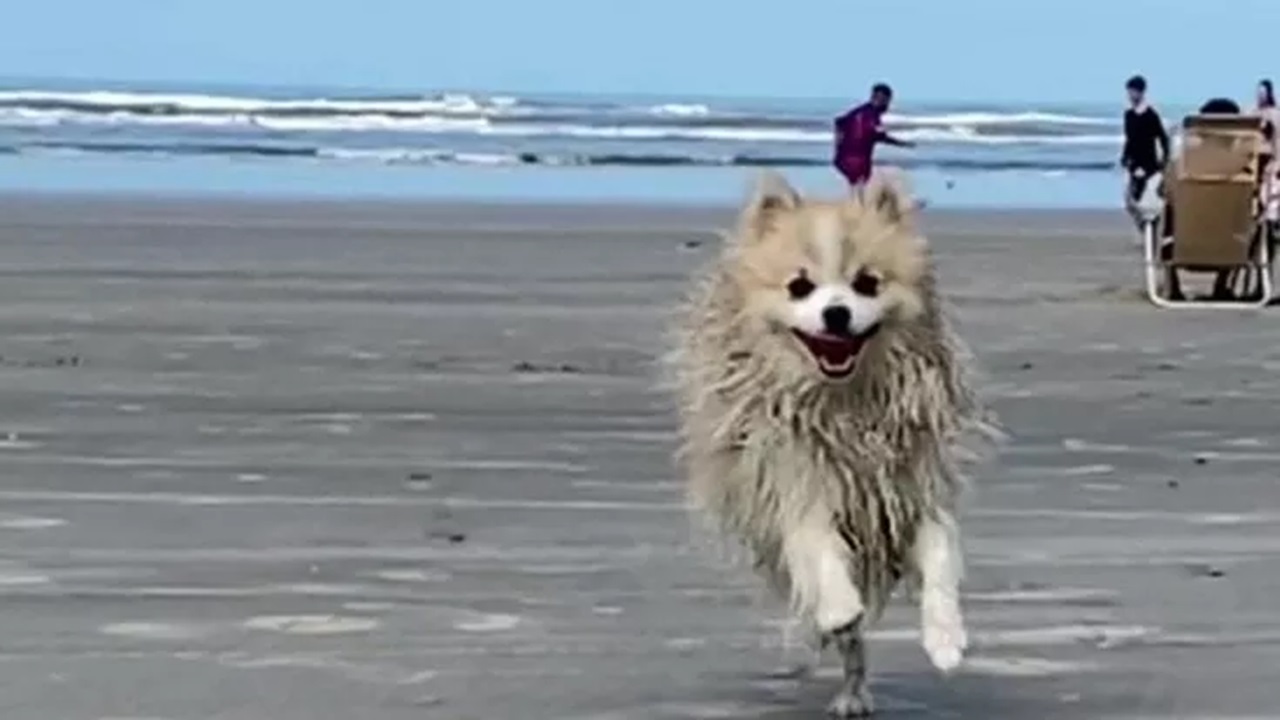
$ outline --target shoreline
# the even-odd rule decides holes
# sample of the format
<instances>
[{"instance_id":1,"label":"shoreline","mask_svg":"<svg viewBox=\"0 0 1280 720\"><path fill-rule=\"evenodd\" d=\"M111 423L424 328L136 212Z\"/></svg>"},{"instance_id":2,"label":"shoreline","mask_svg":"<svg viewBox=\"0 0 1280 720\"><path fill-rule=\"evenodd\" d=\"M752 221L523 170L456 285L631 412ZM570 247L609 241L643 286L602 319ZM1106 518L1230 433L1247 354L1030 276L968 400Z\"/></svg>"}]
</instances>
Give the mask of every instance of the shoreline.
<instances>
[{"instance_id":1,"label":"shoreline","mask_svg":"<svg viewBox=\"0 0 1280 720\"><path fill-rule=\"evenodd\" d=\"M105 207L140 206L208 208L218 206L238 206L254 208L348 208L355 210L415 211L427 215L443 215L489 211L537 215L544 214L578 214L603 216L619 213L671 214L693 217L724 217L737 211L743 201L701 201L682 203L656 199L540 199L517 198L506 200L477 197L446 198L426 196L418 198L402 195L381 196L303 193L266 195L247 191L190 191L9 189L0 189L0 208L9 209L37 204L46 206L64 204ZM1114 209L1083 205L1075 207L1009 205L984 207L945 206L924 208L921 217L956 218L999 217L1045 219L1059 216L1103 222L1118 218L1122 224L1128 220L1119 206Z\"/></svg>"},{"instance_id":2,"label":"shoreline","mask_svg":"<svg viewBox=\"0 0 1280 720\"><path fill-rule=\"evenodd\" d=\"M735 205L747 194L761 171L747 168L642 168L622 169L567 167L431 167L338 162L331 163L209 158L110 158L68 155L0 156L0 193L104 195L305 199L366 199L375 201L596 204L716 207ZM1108 209L1117 206L1123 187L1121 176L1102 173L1055 174L1013 171L962 173L912 171L906 174L917 194L935 208L960 209L1038 208L1051 209ZM825 168L779 169L804 194L834 196L847 190L835 171Z\"/></svg>"}]
</instances>

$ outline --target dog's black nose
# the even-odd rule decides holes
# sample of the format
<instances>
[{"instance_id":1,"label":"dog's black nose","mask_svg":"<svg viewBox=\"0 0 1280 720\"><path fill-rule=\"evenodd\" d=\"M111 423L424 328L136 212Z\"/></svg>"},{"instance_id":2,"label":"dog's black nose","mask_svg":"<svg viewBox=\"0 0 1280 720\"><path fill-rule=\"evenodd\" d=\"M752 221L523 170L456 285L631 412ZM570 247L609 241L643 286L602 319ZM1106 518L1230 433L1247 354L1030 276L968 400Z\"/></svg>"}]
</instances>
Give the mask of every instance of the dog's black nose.
<instances>
[{"instance_id":1,"label":"dog's black nose","mask_svg":"<svg viewBox=\"0 0 1280 720\"><path fill-rule=\"evenodd\" d=\"M842 305L833 305L824 309L822 315L825 329L828 333L840 335L848 334L850 330L851 319L851 313L849 309Z\"/></svg>"}]
</instances>

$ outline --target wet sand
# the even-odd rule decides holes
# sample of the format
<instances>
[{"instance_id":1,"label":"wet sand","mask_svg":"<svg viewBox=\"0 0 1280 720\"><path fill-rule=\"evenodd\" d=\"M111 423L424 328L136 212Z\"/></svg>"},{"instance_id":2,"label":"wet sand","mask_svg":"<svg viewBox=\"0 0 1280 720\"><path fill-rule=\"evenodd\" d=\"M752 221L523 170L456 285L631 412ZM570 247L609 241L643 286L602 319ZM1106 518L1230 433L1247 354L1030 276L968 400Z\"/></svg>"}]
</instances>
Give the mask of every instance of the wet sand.
<instances>
[{"instance_id":1,"label":"wet sand","mask_svg":"<svg viewBox=\"0 0 1280 720\"><path fill-rule=\"evenodd\" d=\"M715 210L311 204L12 198L0 200L0 708L4 720L194 719L259 720L818 718L836 682L832 663L808 678L777 671L810 657L788 647L754 581L694 547L670 460L673 420L652 379L664 315L729 215ZM1280 327L1272 313L1160 312L1139 299L1140 268L1121 213L930 213L932 239L946 292L989 377L984 387L1014 436L997 462L983 471L968 514L968 616L976 647L967 670L947 681L934 676L915 640L915 612L900 606L884 620L871 649L882 717L1025 718L1280 718L1280 491L1277 487Z\"/></svg>"}]
</instances>

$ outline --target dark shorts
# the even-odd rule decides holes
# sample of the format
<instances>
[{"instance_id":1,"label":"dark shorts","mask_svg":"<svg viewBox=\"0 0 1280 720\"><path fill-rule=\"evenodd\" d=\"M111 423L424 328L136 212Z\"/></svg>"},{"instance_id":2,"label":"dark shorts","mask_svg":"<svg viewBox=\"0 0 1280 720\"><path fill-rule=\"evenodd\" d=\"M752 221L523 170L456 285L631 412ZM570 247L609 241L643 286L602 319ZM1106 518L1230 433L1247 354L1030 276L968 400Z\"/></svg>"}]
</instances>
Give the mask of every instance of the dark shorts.
<instances>
[{"instance_id":1,"label":"dark shorts","mask_svg":"<svg viewBox=\"0 0 1280 720\"><path fill-rule=\"evenodd\" d=\"M872 166L869 160L864 161L860 159L846 158L835 163L837 169L844 177L850 186L855 186L866 182L869 178L871 174Z\"/></svg>"},{"instance_id":2,"label":"dark shorts","mask_svg":"<svg viewBox=\"0 0 1280 720\"><path fill-rule=\"evenodd\" d=\"M1159 170L1154 169L1139 168L1131 168L1128 172L1128 182L1126 196L1129 201L1135 203L1139 201L1143 196L1150 181L1155 177Z\"/></svg>"}]
</instances>

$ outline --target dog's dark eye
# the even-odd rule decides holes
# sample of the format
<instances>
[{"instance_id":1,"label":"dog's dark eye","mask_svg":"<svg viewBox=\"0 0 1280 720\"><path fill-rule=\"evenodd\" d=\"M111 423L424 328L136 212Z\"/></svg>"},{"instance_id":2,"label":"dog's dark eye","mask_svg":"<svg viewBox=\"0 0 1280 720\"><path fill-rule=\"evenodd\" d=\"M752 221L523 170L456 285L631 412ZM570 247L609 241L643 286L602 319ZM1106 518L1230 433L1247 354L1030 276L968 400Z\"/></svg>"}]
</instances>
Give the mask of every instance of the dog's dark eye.
<instances>
[{"instance_id":1,"label":"dog's dark eye","mask_svg":"<svg viewBox=\"0 0 1280 720\"><path fill-rule=\"evenodd\" d=\"M860 295L870 297L874 297L878 294L880 287L880 280L876 277L864 272L859 272L852 281L851 285L854 292Z\"/></svg>"},{"instance_id":2,"label":"dog's dark eye","mask_svg":"<svg viewBox=\"0 0 1280 720\"><path fill-rule=\"evenodd\" d=\"M802 275L791 280L787 285L787 290L790 296L794 300L802 300L811 294L816 288L815 284L807 278Z\"/></svg>"}]
</instances>

